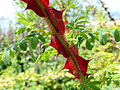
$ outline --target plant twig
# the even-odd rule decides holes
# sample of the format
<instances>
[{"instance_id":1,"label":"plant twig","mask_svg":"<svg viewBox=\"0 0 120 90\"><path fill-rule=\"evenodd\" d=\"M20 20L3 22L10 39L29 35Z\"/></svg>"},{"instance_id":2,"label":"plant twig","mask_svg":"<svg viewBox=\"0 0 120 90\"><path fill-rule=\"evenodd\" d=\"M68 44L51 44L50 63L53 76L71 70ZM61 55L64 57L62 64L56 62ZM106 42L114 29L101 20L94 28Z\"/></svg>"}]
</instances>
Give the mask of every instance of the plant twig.
<instances>
[{"instance_id":1,"label":"plant twig","mask_svg":"<svg viewBox=\"0 0 120 90\"><path fill-rule=\"evenodd\" d=\"M115 19L113 18L108 10L107 6L106 8L104 2L101 0L99 0L101 4L103 9L107 12L108 16L110 19L110 20L114 22L114 25L116 25Z\"/></svg>"}]
</instances>

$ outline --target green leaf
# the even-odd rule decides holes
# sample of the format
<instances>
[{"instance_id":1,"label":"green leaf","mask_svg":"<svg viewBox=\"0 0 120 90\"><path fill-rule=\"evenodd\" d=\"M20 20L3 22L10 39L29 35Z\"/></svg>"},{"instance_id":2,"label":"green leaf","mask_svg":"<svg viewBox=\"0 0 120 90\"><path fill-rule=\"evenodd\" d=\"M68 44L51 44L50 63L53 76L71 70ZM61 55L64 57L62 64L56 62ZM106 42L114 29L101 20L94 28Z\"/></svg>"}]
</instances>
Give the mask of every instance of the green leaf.
<instances>
[{"instance_id":1,"label":"green leaf","mask_svg":"<svg viewBox=\"0 0 120 90\"><path fill-rule=\"evenodd\" d=\"M80 90L84 90L85 89L83 84L82 83L79 87Z\"/></svg>"},{"instance_id":2,"label":"green leaf","mask_svg":"<svg viewBox=\"0 0 120 90\"><path fill-rule=\"evenodd\" d=\"M26 44L25 40L23 40L19 43L19 47L23 50L26 51L27 49L27 42Z\"/></svg>"},{"instance_id":3,"label":"green leaf","mask_svg":"<svg viewBox=\"0 0 120 90\"><path fill-rule=\"evenodd\" d=\"M105 33L100 33L99 36L99 40L102 46L103 45L107 44L107 34Z\"/></svg>"},{"instance_id":4,"label":"green leaf","mask_svg":"<svg viewBox=\"0 0 120 90\"><path fill-rule=\"evenodd\" d=\"M111 79L107 81L107 85L108 87L111 83Z\"/></svg>"},{"instance_id":5,"label":"green leaf","mask_svg":"<svg viewBox=\"0 0 120 90\"><path fill-rule=\"evenodd\" d=\"M89 23L88 21L80 21L78 22L74 23L77 24Z\"/></svg>"},{"instance_id":6,"label":"green leaf","mask_svg":"<svg viewBox=\"0 0 120 90\"><path fill-rule=\"evenodd\" d=\"M86 47L88 50L92 50L93 46L94 48L94 43L89 41L90 40L86 40Z\"/></svg>"},{"instance_id":7,"label":"green leaf","mask_svg":"<svg viewBox=\"0 0 120 90\"><path fill-rule=\"evenodd\" d=\"M68 28L73 29L74 25L74 22L70 22L72 23L69 23L65 26Z\"/></svg>"},{"instance_id":8,"label":"green leaf","mask_svg":"<svg viewBox=\"0 0 120 90\"><path fill-rule=\"evenodd\" d=\"M26 27L22 27L15 31L16 32L14 33L19 35L23 33L24 31L25 33Z\"/></svg>"},{"instance_id":9,"label":"green leaf","mask_svg":"<svg viewBox=\"0 0 120 90\"><path fill-rule=\"evenodd\" d=\"M73 29L73 27L67 24L66 27L72 29Z\"/></svg>"},{"instance_id":10,"label":"green leaf","mask_svg":"<svg viewBox=\"0 0 120 90\"><path fill-rule=\"evenodd\" d=\"M85 25L76 25L76 28L81 28L85 27Z\"/></svg>"},{"instance_id":11,"label":"green leaf","mask_svg":"<svg viewBox=\"0 0 120 90\"><path fill-rule=\"evenodd\" d=\"M84 39L88 39L88 36L84 33L80 33L80 36L84 38Z\"/></svg>"},{"instance_id":12,"label":"green leaf","mask_svg":"<svg viewBox=\"0 0 120 90\"><path fill-rule=\"evenodd\" d=\"M78 37L78 42L79 46L80 46L84 39L82 37Z\"/></svg>"},{"instance_id":13,"label":"green leaf","mask_svg":"<svg viewBox=\"0 0 120 90\"><path fill-rule=\"evenodd\" d=\"M45 42L45 38L41 35L39 33L38 39L42 41L43 42Z\"/></svg>"},{"instance_id":14,"label":"green leaf","mask_svg":"<svg viewBox=\"0 0 120 90\"><path fill-rule=\"evenodd\" d=\"M93 76L89 76L86 81L86 83L90 82L91 79L95 79L94 78Z\"/></svg>"},{"instance_id":15,"label":"green leaf","mask_svg":"<svg viewBox=\"0 0 120 90\"><path fill-rule=\"evenodd\" d=\"M14 53L11 49L9 52L10 53L10 57L13 58L14 57Z\"/></svg>"},{"instance_id":16,"label":"green leaf","mask_svg":"<svg viewBox=\"0 0 120 90\"><path fill-rule=\"evenodd\" d=\"M16 43L13 47L13 50L18 51L18 45Z\"/></svg>"},{"instance_id":17,"label":"green leaf","mask_svg":"<svg viewBox=\"0 0 120 90\"><path fill-rule=\"evenodd\" d=\"M97 81L92 81L87 84L92 85L97 85L102 83L98 81Z\"/></svg>"},{"instance_id":18,"label":"green leaf","mask_svg":"<svg viewBox=\"0 0 120 90\"><path fill-rule=\"evenodd\" d=\"M2 60L5 65L10 65L11 61L10 55L9 52L10 51L4 50L2 57Z\"/></svg>"},{"instance_id":19,"label":"green leaf","mask_svg":"<svg viewBox=\"0 0 120 90\"><path fill-rule=\"evenodd\" d=\"M118 42L120 41L120 32L117 28L113 33L115 41Z\"/></svg>"},{"instance_id":20,"label":"green leaf","mask_svg":"<svg viewBox=\"0 0 120 90\"><path fill-rule=\"evenodd\" d=\"M120 83L118 83L120 82L116 80L116 82L114 79L113 83L114 82L116 86L119 86Z\"/></svg>"},{"instance_id":21,"label":"green leaf","mask_svg":"<svg viewBox=\"0 0 120 90\"><path fill-rule=\"evenodd\" d=\"M23 23L24 24L31 26L34 26L32 24L25 20L20 19L19 17L18 20L18 21Z\"/></svg>"},{"instance_id":22,"label":"green leaf","mask_svg":"<svg viewBox=\"0 0 120 90\"><path fill-rule=\"evenodd\" d=\"M82 19L86 19L86 17L84 16L82 16L78 18L74 21L76 22Z\"/></svg>"},{"instance_id":23,"label":"green leaf","mask_svg":"<svg viewBox=\"0 0 120 90\"><path fill-rule=\"evenodd\" d=\"M34 37L33 36L30 40L30 47L31 45L32 49L36 49L37 48L37 44L38 42L36 38Z\"/></svg>"},{"instance_id":24,"label":"green leaf","mask_svg":"<svg viewBox=\"0 0 120 90\"><path fill-rule=\"evenodd\" d=\"M85 87L85 89L83 90L90 90L90 88L89 87Z\"/></svg>"},{"instance_id":25,"label":"green leaf","mask_svg":"<svg viewBox=\"0 0 120 90\"><path fill-rule=\"evenodd\" d=\"M91 37L90 41L95 42L95 35L93 33L89 33L87 34Z\"/></svg>"},{"instance_id":26,"label":"green leaf","mask_svg":"<svg viewBox=\"0 0 120 90\"><path fill-rule=\"evenodd\" d=\"M88 86L92 89L90 90L100 90L100 88L94 85L90 85Z\"/></svg>"}]
</instances>

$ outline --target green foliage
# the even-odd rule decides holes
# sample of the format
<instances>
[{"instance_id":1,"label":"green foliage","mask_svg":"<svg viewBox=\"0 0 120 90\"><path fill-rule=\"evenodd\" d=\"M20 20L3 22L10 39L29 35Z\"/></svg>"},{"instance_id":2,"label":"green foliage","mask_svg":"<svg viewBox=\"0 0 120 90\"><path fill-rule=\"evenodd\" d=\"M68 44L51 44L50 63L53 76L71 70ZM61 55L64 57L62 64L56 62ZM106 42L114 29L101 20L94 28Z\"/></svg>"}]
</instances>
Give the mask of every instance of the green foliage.
<instances>
[{"instance_id":1,"label":"green foliage","mask_svg":"<svg viewBox=\"0 0 120 90\"><path fill-rule=\"evenodd\" d=\"M86 79L86 78L85 76L84 83L80 84L79 89L82 90L91 90L89 89L96 90L100 90L99 87L95 86L101 84L101 82L97 81L91 81L91 79L95 78L91 76L90 77Z\"/></svg>"},{"instance_id":2,"label":"green foliage","mask_svg":"<svg viewBox=\"0 0 120 90\"><path fill-rule=\"evenodd\" d=\"M19 46L22 50L26 51L27 49L27 45L25 40L23 40L19 43Z\"/></svg>"},{"instance_id":3,"label":"green foliage","mask_svg":"<svg viewBox=\"0 0 120 90\"><path fill-rule=\"evenodd\" d=\"M30 43L30 44L32 48L32 49L36 49L37 47L37 42L38 42L36 38L35 37L31 38Z\"/></svg>"},{"instance_id":4,"label":"green foliage","mask_svg":"<svg viewBox=\"0 0 120 90\"><path fill-rule=\"evenodd\" d=\"M86 17L82 16L76 19L72 22L67 24L67 28L71 29L72 30L74 31L70 31L66 36L68 40L71 40L69 41L73 44L76 44L77 48L79 45L79 48L81 44L85 42L86 42L85 45L88 50L92 50L95 44L95 42L98 42L98 40L101 45L106 45L109 41L110 43L109 39L111 38L115 39L115 42L119 42L119 36L120 36L119 32L120 34L118 26L117 29L111 28L112 29L100 28L94 32L89 28L85 26L88 26L84 24L87 22L88 24L88 21L84 20Z\"/></svg>"},{"instance_id":5,"label":"green foliage","mask_svg":"<svg viewBox=\"0 0 120 90\"><path fill-rule=\"evenodd\" d=\"M13 47L13 50L17 52L18 50L18 45L16 43Z\"/></svg>"},{"instance_id":6,"label":"green foliage","mask_svg":"<svg viewBox=\"0 0 120 90\"><path fill-rule=\"evenodd\" d=\"M90 40L86 40L86 47L88 50L92 50L93 46L94 48L94 43L89 41Z\"/></svg>"},{"instance_id":7,"label":"green foliage","mask_svg":"<svg viewBox=\"0 0 120 90\"><path fill-rule=\"evenodd\" d=\"M120 40L120 30L119 29L115 29L113 32L114 38L116 42L119 42Z\"/></svg>"},{"instance_id":8,"label":"green foliage","mask_svg":"<svg viewBox=\"0 0 120 90\"><path fill-rule=\"evenodd\" d=\"M99 35L99 40L102 46L103 45L107 44L107 34L103 32L102 31Z\"/></svg>"},{"instance_id":9,"label":"green foliage","mask_svg":"<svg viewBox=\"0 0 120 90\"><path fill-rule=\"evenodd\" d=\"M10 65L11 63L11 61L10 52L6 50L5 49L2 56L2 60L5 65Z\"/></svg>"}]
</instances>

